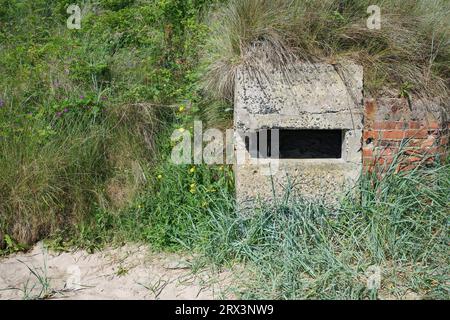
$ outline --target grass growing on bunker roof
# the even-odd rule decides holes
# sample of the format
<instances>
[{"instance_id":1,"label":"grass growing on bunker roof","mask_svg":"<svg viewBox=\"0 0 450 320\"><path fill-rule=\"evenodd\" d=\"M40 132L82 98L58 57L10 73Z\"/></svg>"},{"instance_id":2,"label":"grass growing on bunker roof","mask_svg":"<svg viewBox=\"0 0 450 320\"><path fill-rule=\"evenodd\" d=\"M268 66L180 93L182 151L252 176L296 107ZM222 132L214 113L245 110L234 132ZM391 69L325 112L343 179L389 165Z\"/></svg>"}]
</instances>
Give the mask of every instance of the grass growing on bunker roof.
<instances>
[{"instance_id":1,"label":"grass growing on bunker roof","mask_svg":"<svg viewBox=\"0 0 450 320\"><path fill-rule=\"evenodd\" d=\"M374 3L364 0L327 0L315 1L293 0L231 0L212 11L208 19L211 32L204 54L203 62L205 70L204 87L216 97L232 101L235 75L239 66L246 66L258 72L264 72L265 60L283 69L295 60L310 61L324 61L335 63L343 58L351 59L364 66L366 92L373 95L387 91L396 95L406 90L421 96L438 97L447 97L450 71L450 44L449 40L450 24L448 17L450 13L450 2L442 0L386 0L376 2L381 10L381 29L368 29L367 24L368 14L366 9Z\"/></svg>"}]
</instances>

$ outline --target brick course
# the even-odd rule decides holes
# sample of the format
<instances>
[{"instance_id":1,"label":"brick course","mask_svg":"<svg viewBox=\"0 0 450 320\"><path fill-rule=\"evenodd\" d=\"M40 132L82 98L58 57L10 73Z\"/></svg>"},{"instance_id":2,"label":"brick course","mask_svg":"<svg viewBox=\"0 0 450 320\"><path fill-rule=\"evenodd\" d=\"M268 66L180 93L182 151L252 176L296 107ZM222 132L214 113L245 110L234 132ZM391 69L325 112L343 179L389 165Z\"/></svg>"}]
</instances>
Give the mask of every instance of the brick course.
<instances>
[{"instance_id":1,"label":"brick course","mask_svg":"<svg viewBox=\"0 0 450 320\"><path fill-rule=\"evenodd\" d=\"M449 123L446 118L446 114L443 109L431 103L428 105L423 101L410 105L406 99L366 99L365 104L364 123L362 147L363 167L368 170L379 168L385 169L395 161L396 170L409 170L420 164L426 165L445 160L448 154L449 132Z\"/></svg>"}]
</instances>

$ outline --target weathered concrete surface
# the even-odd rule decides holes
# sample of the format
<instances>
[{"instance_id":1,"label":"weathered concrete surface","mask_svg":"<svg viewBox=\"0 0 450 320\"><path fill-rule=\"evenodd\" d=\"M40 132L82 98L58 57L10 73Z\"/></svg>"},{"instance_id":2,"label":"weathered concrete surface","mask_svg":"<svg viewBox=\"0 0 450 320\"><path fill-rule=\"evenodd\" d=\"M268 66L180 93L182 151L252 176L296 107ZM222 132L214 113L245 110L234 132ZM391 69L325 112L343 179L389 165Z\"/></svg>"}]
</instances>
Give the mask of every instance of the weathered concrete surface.
<instances>
[{"instance_id":1,"label":"weathered concrete surface","mask_svg":"<svg viewBox=\"0 0 450 320\"><path fill-rule=\"evenodd\" d=\"M327 64L313 64L301 63L294 65L287 73L268 66L266 71L258 76L244 69L240 70L236 80L234 125L238 134L244 134L260 129L343 129L342 159L279 159L277 172L271 176L261 175L261 170L267 171L267 165L254 164L243 144L236 144L236 153L246 153L246 161L236 163L236 193L239 204L259 198L266 200L273 199L273 190L277 196L282 196L289 184L293 194L312 199L322 198L330 202L335 202L342 192L352 186L361 171L361 142L363 111L363 71L361 66L349 63L337 67Z\"/></svg>"}]
</instances>

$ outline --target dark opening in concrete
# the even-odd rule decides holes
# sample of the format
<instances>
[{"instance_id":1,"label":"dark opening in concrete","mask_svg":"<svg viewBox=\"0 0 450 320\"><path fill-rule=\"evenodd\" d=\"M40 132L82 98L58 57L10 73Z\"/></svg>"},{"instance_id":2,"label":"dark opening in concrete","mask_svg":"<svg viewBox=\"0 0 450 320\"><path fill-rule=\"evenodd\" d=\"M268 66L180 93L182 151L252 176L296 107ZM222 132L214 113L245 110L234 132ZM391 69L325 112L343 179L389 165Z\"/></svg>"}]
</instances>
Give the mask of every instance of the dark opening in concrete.
<instances>
[{"instance_id":1,"label":"dark opening in concrete","mask_svg":"<svg viewBox=\"0 0 450 320\"><path fill-rule=\"evenodd\" d=\"M342 152L342 144L343 130L280 130L279 133L280 145L280 158L291 159L326 158L341 158Z\"/></svg>"},{"instance_id":2,"label":"dark opening in concrete","mask_svg":"<svg viewBox=\"0 0 450 320\"><path fill-rule=\"evenodd\" d=\"M279 139L279 159L325 159L327 158L338 159L342 157L343 130L326 130L278 129ZM255 158L257 157L262 158L271 157L274 152L271 140L273 136L270 130L263 130L253 135L256 139L256 145L250 149L250 137L246 137L245 143L247 151L249 151L251 156ZM267 145L267 151L264 150ZM263 140L267 141L265 144Z\"/></svg>"}]
</instances>

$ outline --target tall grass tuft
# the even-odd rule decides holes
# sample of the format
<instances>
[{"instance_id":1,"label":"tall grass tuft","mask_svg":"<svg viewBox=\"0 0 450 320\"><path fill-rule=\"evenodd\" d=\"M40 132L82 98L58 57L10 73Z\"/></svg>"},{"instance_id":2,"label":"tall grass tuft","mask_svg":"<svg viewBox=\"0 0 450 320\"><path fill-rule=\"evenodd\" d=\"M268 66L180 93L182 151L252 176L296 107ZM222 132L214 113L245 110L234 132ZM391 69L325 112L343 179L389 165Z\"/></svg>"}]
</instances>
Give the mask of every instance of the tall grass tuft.
<instances>
[{"instance_id":1,"label":"tall grass tuft","mask_svg":"<svg viewBox=\"0 0 450 320\"><path fill-rule=\"evenodd\" d=\"M251 217L232 213L232 202L225 206L223 202L209 210L210 217L194 227L191 234L195 248L211 261L220 265L238 262L246 265L252 275L239 279L247 285L239 292L243 298L304 299L402 299L431 298L448 299L448 243L449 185L450 171L448 165L432 168L423 168L412 171L386 175L381 181L378 176L369 174L362 177L359 186L357 196L349 194L337 209L330 208L318 201L312 202L299 199L285 199L277 204L261 204ZM381 276L381 287L372 289L367 283L372 267L380 268Z\"/></svg>"},{"instance_id":2,"label":"tall grass tuft","mask_svg":"<svg viewBox=\"0 0 450 320\"><path fill-rule=\"evenodd\" d=\"M91 213L98 207L113 210L125 206L133 197L141 183L141 167L146 165L142 159L149 158L152 153L146 146L138 131L130 132L130 125L134 129L138 122L128 118L132 112L128 111L117 112L117 114L102 114L100 120L77 114L66 114L67 119L60 119L52 124L51 132L47 138L34 135L48 126L45 121L43 126L38 120L29 122L29 127L25 130L0 138L0 167L2 171L0 178L0 242L6 234L20 244L31 244L60 230L74 230L75 226L87 219ZM146 123L150 128L146 133L151 133L151 123L142 116L141 123Z\"/></svg>"},{"instance_id":3,"label":"tall grass tuft","mask_svg":"<svg viewBox=\"0 0 450 320\"><path fill-rule=\"evenodd\" d=\"M450 2L443 0L386 0L376 2L381 10L381 29L374 30L367 28L367 8L374 3L370 1L336 0L306 1L301 0L231 0L211 12L208 22L212 31L205 49L203 62L205 73L203 86L217 98L233 99L234 81L238 67L244 66L258 73L264 72L264 64L269 62L285 70L294 60L311 61L325 61L338 65L341 59L351 59L363 65L365 69L365 92L375 95L382 93L397 95L401 88L406 88L416 95L444 98L448 97L450 49L449 41L450 25L447 17L450 13Z\"/></svg>"}]
</instances>

